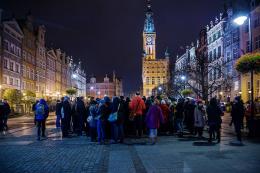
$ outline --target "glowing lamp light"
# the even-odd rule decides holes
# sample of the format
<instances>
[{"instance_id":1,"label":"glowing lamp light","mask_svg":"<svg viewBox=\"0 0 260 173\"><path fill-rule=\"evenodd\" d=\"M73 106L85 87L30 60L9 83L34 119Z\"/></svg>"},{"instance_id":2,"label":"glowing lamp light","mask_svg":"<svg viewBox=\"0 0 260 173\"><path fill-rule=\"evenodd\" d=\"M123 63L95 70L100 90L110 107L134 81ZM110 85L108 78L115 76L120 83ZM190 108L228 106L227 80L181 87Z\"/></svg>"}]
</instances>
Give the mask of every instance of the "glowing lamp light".
<instances>
[{"instance_id":1,"label":"glowing lamp light","mask_svg":"<svg viewBox=\"0 0 260 173\"><path fill-rule=\"evenodd\" d=\"M76 74L72 74L73 79L74 78L77 78L77 75Z\"/></svg>"},{"instance_id":2,"label":"glowing lamp light","mask_svg":"<svg viewBox=\"0 0 260 173\"><path fill-rule=\"evenodd\" d=\"M220 92L220 95L223 95L223 92Z\"/></svg>"},{"instance_id":3,"label":"glowing lamp light","mask_svg":"<svg viewBox=\"0 0 260 173\"><path fill-rule=\"evenodd\" d=\"M99 95L102 93L99 91L96 93Z\"/></svg>"},{"instance_id":4,"label":"glowing lamp light","mask_svg":"<svg viewBox=\"0 0 260 173\"><path fill-rule=\"evenodd\" d=\"M90 90L93 90L95 88L92 86L91 85Z\"/></svg>"},{"instance_id":5,"label":"glowing lamp light","mask_svg":"<svg viewBox=\"0 0 260 173\"><path fill-rule=\"evenodd\" d=\"M185 80L187 78L185 76L181 76L181 80Z\"/></svg>"},{"instance_id":6,"label":"glowing lamp light","mask_svg":"<svg viewBox=\"0 0 260 173\"><path fill-rule=\"evenodd\" d=\"M161 91L162 89L162 87L159 87L158 90Z\"/></svg>"},{"instance_id":7,"label":"glowing lamp light","mask_svg":"<svg viewBox=\"0 0 260 173\"><path fill-rule=\"evenodd\" d=\"M240 16L236 18L233 20L237 25L243 25L246 20L247 20L247 16Z\"/></svg>"}]
</instances>

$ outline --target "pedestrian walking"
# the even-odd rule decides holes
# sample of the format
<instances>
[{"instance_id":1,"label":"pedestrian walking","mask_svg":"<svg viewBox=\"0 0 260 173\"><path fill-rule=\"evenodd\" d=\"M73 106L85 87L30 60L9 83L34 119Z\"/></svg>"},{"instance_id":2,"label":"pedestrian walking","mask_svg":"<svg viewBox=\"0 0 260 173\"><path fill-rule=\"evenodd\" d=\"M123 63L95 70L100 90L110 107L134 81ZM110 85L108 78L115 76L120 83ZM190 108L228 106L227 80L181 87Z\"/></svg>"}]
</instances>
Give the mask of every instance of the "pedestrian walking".
<instances>
[{"instance_id":1,"label":"pedestrian walking","mask_svg":"<svg viewBox=\"0 0 260 173\"><path fill-rule=\"evenodd\" d=\"M38 102L35 108L35 119L37 126L37 140L40 140L40 137L45 138L46 120L49 115L49 108L45 100L44 99L40 99L39 104Z\"/></svg>"},{"instance_id":2,"label":"pedestrian walking","mask_svg":"<svg viewBox=\"0 0 260 173\"><path fill-rule=\"evenodd\" d=\"M134 119L134 130L135 128L136 137L141 137L143 133L142 122L142 116L144 112L146 107L145 108L145 104L143 100L140 96L140 94L141 93L137 92L135 98L134 96L130 104L131 113L130 118L133 119Z\"/></svg>"},{"instance_id":3,"label":"pedestrian walking","mask_svg":"<svg viewBox=\"0 0 260 173\"><path fill-rule=\"evenodd\" d=\"M3 126L4 130L8 130L8 126L7 123L10 112L11 114L11 109L9 104L8 103L6 99L3 100L4 106L4 112L3 116L4 114L3 119Z\"/></svg>"},{"instance_id":4,"label":"pedestrian walking","mask_svg":"<svg viewBox=\"0 0 260 173\"><path fill-rule=\"evenodd\" d=\"M159 105L160 103L159 99L157 98L155 98L154 103L149 109L149 110L146 116L146 120L145 120L147 128L149 128L149 137L151 141L151 144L154 145L157 141L157 130L160 126L161 125L159 124L164 122L164 119L162 111Z\"/></svg>"},{"instance_id":5,"label":"pedestrian walking","mask_svg":"<svg viewBox=\"0 0 260 173\"><path fill-rule=\"evenodd\" d=\"M205 116L206 110L205 112L204 106L201 100L197 101L197 104L194 111L194 122L195 132L195 136L196 136L198 132L198 138L203 138L203 131L205 124Z\"/></svg>"},{"instance_id":6,"label":"pedestrian walking","mask_svg":"<svg viewBox=\"0 0 260 173\"><path fill-rule=\"evenodd\" d=\"M62 120L61 118L61 120L62 124L61 122L62 133L62 137L68 137L69 127L70 129L70 124L71 118L70 120L71 114L71 106L69 101L69 97L65 96L64 99L64 101L62 102L61 115Z\"/></svg>"},{"instance_id":7,"label":"pedestrian walking","mask_svg":"<svg viewBox=\"0 0 260 173\"><path fill-rule=\"evenodd\" d=\"M4 121L4 111L5 113L4 107L5 109L4 103L1 99L0 102L0 131L3 131L4 129L4 125L3 127Z\"/></svg>"},{"instance_id":8,"label":"pedestrian walking","mask_svg":"<svg viewBox=\"0 0 260 173\"><path fill-rule=\"evenodd\" d=\"M64 98L61 98L61 102L60 100L57 100L56 107L56 112L55 110L56 118L56 128L60 128L61 126L61 114L62 102Z\"/></svg>"},{"instance_id":9,"label":"pedestrian walking","mask_svg":"<svg viewBox=\"0 0 260 173\"><path fill-rule=\"evenodd\" d=\"M208 142L211 143L212 143L213 132L214 134L216 131L217 137L217 142L220 143L221 138L220 134L220 130L222 121L221 116L223 113L217 103L217 102L216 98L212 98L208 107L207 108L208 122L209 128L209 137Z\"/></svg>"},{"instance_id":10,"label":"pedestrian walking","mask_svg":"<svg viewBox=\"0 0 260 173\"><path fill-rule=\"evenodd\" d=\"M235 142L233 143L242 144L242 142L241 129L243 125L243 121L245 112L245 107L244 109L243 100L242 102L241 97L237 96L238 97L235 97L232 107L231 113L232 121L234 125L237 138L237 142Z\"/></svg>"}]
</instances>

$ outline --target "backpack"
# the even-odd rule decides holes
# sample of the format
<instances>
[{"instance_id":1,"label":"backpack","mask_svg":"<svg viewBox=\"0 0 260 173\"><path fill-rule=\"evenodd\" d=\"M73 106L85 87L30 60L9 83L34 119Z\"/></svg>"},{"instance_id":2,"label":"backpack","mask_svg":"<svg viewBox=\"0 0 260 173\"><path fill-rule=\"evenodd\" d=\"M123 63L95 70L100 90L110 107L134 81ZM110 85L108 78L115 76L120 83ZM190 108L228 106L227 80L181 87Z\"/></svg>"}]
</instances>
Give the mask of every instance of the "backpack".
<instances>
[{"instance_id":1,"label":"backpack","mask_svg":"<svg viewBox=\"0 0 260 173\"><path fill-rule=\"evenodd\" d=\"M37 119L44 119L45 113L45 106L42 104L38 103L36 107L36 112L35 110L36 118Z\"/></svg>"}]
</instances>

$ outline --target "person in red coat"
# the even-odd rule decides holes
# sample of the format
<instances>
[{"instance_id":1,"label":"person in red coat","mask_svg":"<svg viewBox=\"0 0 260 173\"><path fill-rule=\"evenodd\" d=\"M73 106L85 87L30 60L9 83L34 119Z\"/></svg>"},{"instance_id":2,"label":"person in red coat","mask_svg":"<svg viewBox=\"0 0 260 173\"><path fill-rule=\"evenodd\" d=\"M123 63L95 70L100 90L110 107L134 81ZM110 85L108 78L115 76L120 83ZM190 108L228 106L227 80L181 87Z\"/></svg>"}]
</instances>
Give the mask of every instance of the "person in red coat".
<instances>
[{"instance_id":1,"label":"person in red coat","mask_svg":"<svg viewBox=\"0 0 260 173\"><path fill-rule=\"evenodd\" d=\"M168 134L169 132L169 120L170 110L168 106L169 105L167 105L165 100L162 100L160 105L160 109L161 108L164 119L164 124L161 124L160 132Z\"/></svg>"}]
</instances>

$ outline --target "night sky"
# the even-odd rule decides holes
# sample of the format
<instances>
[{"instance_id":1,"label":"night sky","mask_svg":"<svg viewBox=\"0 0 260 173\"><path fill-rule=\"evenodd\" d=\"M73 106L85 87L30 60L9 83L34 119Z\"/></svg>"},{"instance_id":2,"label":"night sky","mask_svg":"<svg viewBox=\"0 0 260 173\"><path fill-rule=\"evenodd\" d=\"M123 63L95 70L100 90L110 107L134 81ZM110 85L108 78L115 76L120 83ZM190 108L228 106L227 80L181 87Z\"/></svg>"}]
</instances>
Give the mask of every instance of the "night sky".
<instances>
[{"instance_id":1,"label":"night sky","mask_svg":"<svg viewBox=\"0 0 260 173\"><path fill-rule=\"evenodd\" d=\"M142 43L142 33L145 14L145 0L55 0L0 0L0 6L8 16L13 13L17 18L23 17L30 9L36 23L40 23L45 25L47 29L47 47L60 48L69 54L82 60L88 76L94 75L99 76L103 76L106 74L111 74L114 69L118 75L123 78L125 91L128 92L138 90L141 83L141 65ZM152 0L152 8L154 12L154 17L157 36L157 58L163 57L167 46L172 57L184 51L179 48L182 46L189 45L193 40L194 44L201 28L205 26L218 15L223 9L224 0Z\"/></svg>"}]
</instances>

